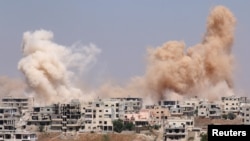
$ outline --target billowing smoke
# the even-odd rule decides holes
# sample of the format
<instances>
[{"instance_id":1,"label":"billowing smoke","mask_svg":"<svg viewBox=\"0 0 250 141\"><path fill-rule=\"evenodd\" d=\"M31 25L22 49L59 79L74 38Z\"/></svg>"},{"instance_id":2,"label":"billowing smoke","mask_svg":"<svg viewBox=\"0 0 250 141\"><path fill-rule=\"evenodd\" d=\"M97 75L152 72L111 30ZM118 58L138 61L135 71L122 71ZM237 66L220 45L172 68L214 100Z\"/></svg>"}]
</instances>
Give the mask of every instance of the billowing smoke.
<instances>
[{"instance_id":1,"label":"billowing smoke","mask_svg":"<svg viewBox=\"0 0 250 141\"><path fill-rule=\"evenodd\" d=\"M232 80L233 64L233 57L231 53L231 48L233 43L234 37L234 29L236 20L231 12L226 8L222 6L218 6L213 8L207 20L207 29L204 37L202 42L197 45L193 47L188 48L185 53L185 43L177 41L170 41L155 49L149 49L149 63L147 71L145 76L149 87L154 90L159 94L159 97L163 97L164 94L167 89L171 90L180 94L196 93L200 93L203 88L209 86L210 88L224 81L225 81L228 87L232 88L233 84Z\"/></svg>"},{"instance_id":2,"label":"billowing smoke","mask_svg":"<svg viewBox=\"0 0 250 141\"><path fill-rule=\"evenodd\" d=\"M25 32L23 35L23 42L22 46L23 56L18 65L18 69L23 73L26 79L31 93L33 93L37 100L41 101L45 101L47 103L63 101L74 98L78 98L82 95L82 91L78 88L74 87L73 81L76 77L74 76L75 72L83 72L89 68L96 60L96 55L102 51L91 43L89 47L85 46L75 45L72 47L67 47L57 44L52 41L53 37L53 33L49 31L41 30L32 32Z\"/></svg>"},{"instance_id":3,"label":"billowing smoke","mask_svg":"<svg viewBox=\"0 0 250 141\"><path fill-rule=\"evenodd\" d=\"M22 97L25 92L26 84L20 79L12 78L5 76L0 76L0 98L6 96L15 96Z\"/></svg>"},{"instance_id":4,"label":"billowing smoke","mask_svg":"<svg viewBox=\"0 0 250 141\"><path fill-rule=\"evenodd\" d=\"M234 29L236 20L230 10L222 6L216 6L211 11L207 20L207 29L202 41L193 47L186 48L184 41L170 41L165 43L161 46L156 48L150 48L148 51L148 63L145 75L138 79L140 81L132 81L127 88L123 89L112 88L111 91L116 91L112 93L118 93L117 90L124 92L128 95L141 95L141 97L145 97L145 95L151 95L151 97L158 100L169 96L169 94L186 95L203 95L209 98L214 98L215 94L218 98L219 94L228 95L232 94L233 83L232 79L233 73L233 57L231 53L231 48L233 44L234 36ZM110 88L106 86L102 88L106 91ZM131 85L135 86L131 91ZM135 87L139 90L135 92Z\"/></svg>"}]
</instances>

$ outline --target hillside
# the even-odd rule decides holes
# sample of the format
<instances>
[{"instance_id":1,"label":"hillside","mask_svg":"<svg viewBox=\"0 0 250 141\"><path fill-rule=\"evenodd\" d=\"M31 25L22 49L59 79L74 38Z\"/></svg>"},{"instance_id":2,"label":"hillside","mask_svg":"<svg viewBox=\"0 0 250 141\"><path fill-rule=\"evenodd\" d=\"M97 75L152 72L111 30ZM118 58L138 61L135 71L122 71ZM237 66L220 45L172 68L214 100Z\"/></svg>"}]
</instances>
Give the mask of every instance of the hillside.
<instances>
[{"instance_id":1,"label":"hillside","mask_svg":"<svg viewBox=\"0 0 250 141\"><path fill-rule=\"evenodd\" d=\"M97 133L88 133L70 134L66 134L68 135L57 133L41 133L39 134L38 135L38 141L154 141L155 137L156 136L148 136L141 134L127 134L111 133L107 134Z\"/></svg>"}]
</instances>

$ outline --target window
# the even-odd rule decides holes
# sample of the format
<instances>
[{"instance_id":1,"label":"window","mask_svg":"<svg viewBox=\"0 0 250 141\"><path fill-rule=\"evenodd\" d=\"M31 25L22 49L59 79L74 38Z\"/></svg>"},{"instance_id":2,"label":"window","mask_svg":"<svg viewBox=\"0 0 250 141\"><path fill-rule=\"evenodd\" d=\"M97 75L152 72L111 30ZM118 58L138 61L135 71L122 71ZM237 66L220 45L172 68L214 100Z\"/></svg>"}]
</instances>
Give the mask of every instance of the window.
<instances>
[{"instance_id":1,"label":"window","mask_svg":"<svg viewBox=\"0 0 250 141\"><path fill-rule=\"evenodd\" d=\"M228 105L228 103L225 104Z\"/></svg>"},{"instance_id":2,"label":"window","mask_svg":"<svg viewBox=\"0 0 250 141\"><path fill-rule=\"evenodd\" d=\"M107 124L107 121L104 121L104 124Z\"/></svg>"}]
</instances>

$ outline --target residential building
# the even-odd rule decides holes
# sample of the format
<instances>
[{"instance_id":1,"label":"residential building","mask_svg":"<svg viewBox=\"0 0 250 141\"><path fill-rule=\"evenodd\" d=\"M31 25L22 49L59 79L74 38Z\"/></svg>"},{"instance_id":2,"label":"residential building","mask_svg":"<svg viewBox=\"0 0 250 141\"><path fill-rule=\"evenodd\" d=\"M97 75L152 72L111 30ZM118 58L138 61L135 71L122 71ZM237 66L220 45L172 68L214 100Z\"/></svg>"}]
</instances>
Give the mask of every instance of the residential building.
<instances>
[{"instance_id":1,"label":"residential building","mask_svg":"<svg viewBox=\"0 0 250 141\"><path fill-rule=\"evenodd\" d=\"M150 111L151 115L151 120L150 125L162 125L163 121L169 119L167 118L171 116L170 113L169 109L165 107L157 105L147 105L145 108Z\"/></svg>"},{"instance_id":2,"label":"residential building","mask_svg":"<svg viewBox=\"0 0 250 141\"><path fill-rule=\"evenodd\" d=\"M192 130L194 127L194 122L193 118L171 118L167 120L167 123L164 129L164 137L165 141L169 139L175 140L182 139L186 139L188 131L192 131Z\"/></svg>"},{"instance_id":3,"label":"residential building","mask_svg":"<svg viewBox=\"0 0 250 141\"><path fill-rule=\"evenodd\" d=\"M127 122L125 121L129 122L133 122L135 126L145 126L149 125L149 124L151 120L152 114L151 116L152 112L151 114L150 110L146 109L141 110L139 113L135 113L129 114L131 113L125 114L125 118L124 121Z\"/></svg>"},{"instance_id":4,"label":"residential building","mask_svg":"<svg viewBox=\"0 0 250 141\"><path fill-rule=\"evenodd\" d=\"M221 118L222 113L221 106L221 105L215 102L201 101L199 106L198 109L198 117L208 118L215 119Z\"/></svg>"},{"instance_id":5,"label":"residential building","mask_svg":"<svg viewBox=\"0 0 250 141\"><path fill-rule=\"evenodd\" d=\"M250 125L250 103L242 103L240 106L240 114L242 121L243 124Z\"/></svg>"},{"instance_id":6,"label":"residential building","mask_svg":"<svg viewBox=\"0 0 250 141\"><path fill-rule=\"evenodd\" d=\"M171 106L170 109L170 113L172 117L178 117L183 116L183 108L180 107L180 105L173 105L175 106Z\"/></svg>"},{"instance_id":7,"label":"residential building","mask_svg":"<svg viewBox=\"0 0 250 141\"><path fill-rule=\"evenodd\" d=\"M244 98L242 98L238 96L232 95L233 96L223 97L221 99L222 103L223 113L227 113L231 112L233 113L238 114L240 110L240 103L244 101Z\"/></svg>"},{"instance_id":8,"label":"residential building","mask_svg":"<svg viewBox=\"0 0 250 141\"><path fill-rule=\"evenodd\" d=\"M174 106L179 104L179 101L169 100L160 100L158 103L158 105L169 108L169 109Z\"/></svg>"},{"instance_id":9,"label":"residential building","mask_svg":"<svg viewBox=\"0 0 250 141\"><path fill-rule=\"evenodd\" d=\"M33 101L32 98L24 97L18 97L10 96L6 96L2 98L1 101L1 105L3 106L12 107L16 107L20 109L22 113L23 110L30 110L32 109L32 105Z\"/></svg>"},{"instance_id":10,"label":"residential building","mask_svg":"<svg viewBox=\"0 0 250 141\"><path fill-rule=\"evenodd\" d=\"M137 113L142 109L143 99L141 98L128 97L126 98L111 98L111 100L117 100L121 101L118 103L121 103L124 107L123 112L124 110L125 115L127 113Z\"/></svg>"}]
</instances>

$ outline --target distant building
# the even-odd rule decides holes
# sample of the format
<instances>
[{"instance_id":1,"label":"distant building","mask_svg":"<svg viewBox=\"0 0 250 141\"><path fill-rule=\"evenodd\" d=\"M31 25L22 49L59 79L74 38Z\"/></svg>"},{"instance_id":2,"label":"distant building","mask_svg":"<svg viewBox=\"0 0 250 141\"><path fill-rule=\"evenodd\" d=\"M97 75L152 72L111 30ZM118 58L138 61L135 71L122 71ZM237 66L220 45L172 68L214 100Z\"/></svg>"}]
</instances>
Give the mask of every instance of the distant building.
<instances>
[{"instance_id":1,"label":"distant building","mask_svg":"<svg viewBox=\"0 0 250 141\"><path fill-rule=\"evenodd\" d=\"M179 104L179 101L167 100L160 100L158 103L158 105L165 107L170 109L172 107Z\"/></svg>"},{"instance_id":2,"label":"distant building","mask_svg":"<svg viewBox=\"0 0 250 141\"><path fill-rule=\"evenodd\" d=\"M179 106L181 105L173 105L175 106L171 106L170 109L170 113L172 117L179 117L183 116L183 108Z\"/></svg>"},{"instance_id":3,"label":"distant building","mask_svg":"<svg viewBox=\"0 0 250 141\"><path fill-rule=\"evenodd\" d=\"M167 141L169 139L173 140L186 139L188 132L189 131L191 131L194 127L194 122L193 118L171 118L173 119L169 119L168 118L167 123L164 129L165 129L164 132L164 137L165 141Z\"/></svg>"},{"instance_id":4,"label":"distant building","mask_svg":"<svg viewBox=\"0 0 250 141\"><path fill-rule=\"evenodd\" d=\"M12 107L16 107L20 109L21 111L25 110L28 111L26 110L31 110L32 108L33 102L32 98L24 97L18 97L10 96L6 96L2 98L0 103L1 103L2 106Z\"/></svg>"},{"instance_id":5,"label":"distant building","mask_svg":"<svg viewBox=\"0 0 250 141\"><path fill-rule=\"evenodd\" d=\"M125 114L125 118L124 121L127 122L125 121L129 122L133 122L135 126L145 126L149 125L149 123L151 120L151 114L150 110L146 109L143 109L145 110L141 110L139 113L129 114Z\"/></svg>"},{"instance_id":6,"label":"distant building","mask_svg":"<svg viewBox=\"0 0 250 141\"><path fill-rule=\"evenodd\" d=\"M241 97L233 95L234 96L222 97L221 100L223 109L223 113L227 113L231 112L237 114L239 113L240 109L240 103L245 101L245 98L243 97Z\"/></svg>"},{"instance_id":7,"label":"distant building","mask_svg":"<svg viewBox=\"0 0 250 141\"><path fill-rule=\"evenodd\" d=\"M201 102L200 103L200 104L198 108L198 117L209 118L213 119L217 119L221 118L222 113L221 106L220 104L213 102L203 101Z\"/></svg>"},{"instance_id":8,"label":"distant building","mask_svg":"<svg viewBox=\"0 0 250 141\"><path fill-rule=\"evenodd\" d=\"M152 115L150 123L152 125L162 125L162 124L164 121L165 120L169 119L167 118L171 116L170 113L169 109L165 107L157 105L147 105L146 108L148 110L151 112L151 117Z\"/></svg>"},{"instance_id":9,"label":"distant building","mask_svg":"<svg viewBox=\"0 0 250 141\"><path fill-rule=\"evenodd\" d=\"M250 125L250 103L244 103L240 105L240 116L242 120L242 123L248 125Z\"/></svg>"}]
</instances>

